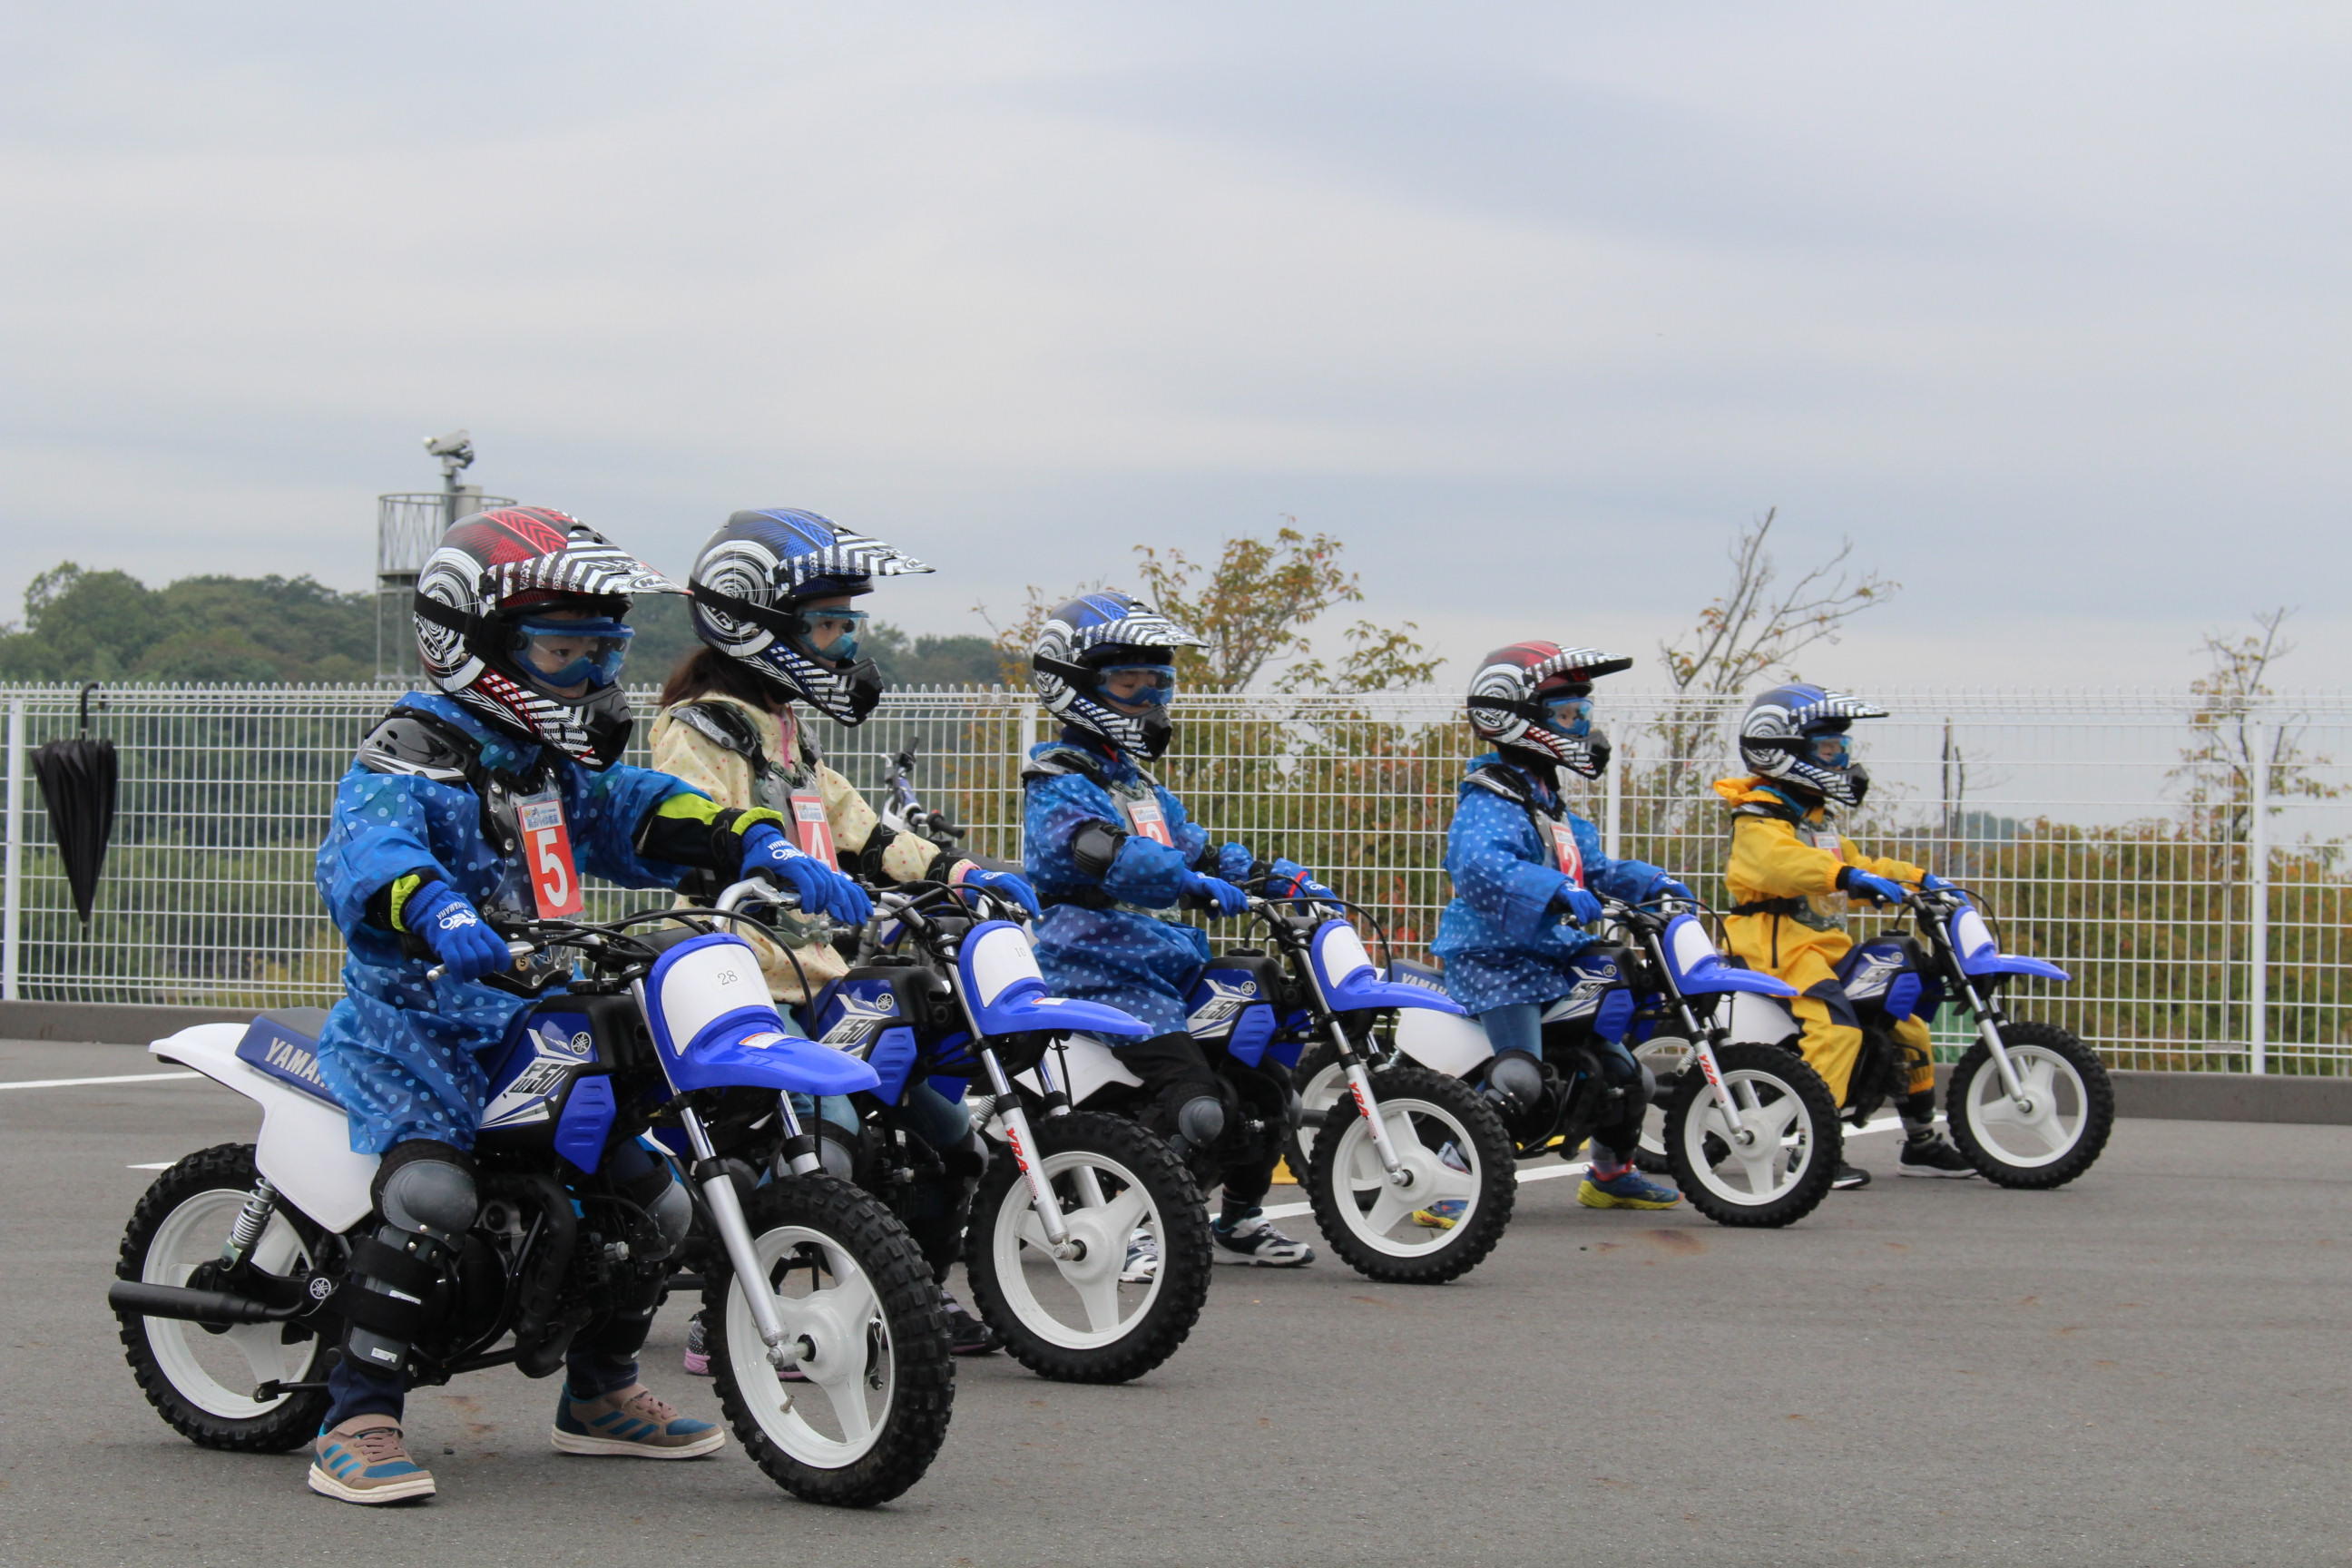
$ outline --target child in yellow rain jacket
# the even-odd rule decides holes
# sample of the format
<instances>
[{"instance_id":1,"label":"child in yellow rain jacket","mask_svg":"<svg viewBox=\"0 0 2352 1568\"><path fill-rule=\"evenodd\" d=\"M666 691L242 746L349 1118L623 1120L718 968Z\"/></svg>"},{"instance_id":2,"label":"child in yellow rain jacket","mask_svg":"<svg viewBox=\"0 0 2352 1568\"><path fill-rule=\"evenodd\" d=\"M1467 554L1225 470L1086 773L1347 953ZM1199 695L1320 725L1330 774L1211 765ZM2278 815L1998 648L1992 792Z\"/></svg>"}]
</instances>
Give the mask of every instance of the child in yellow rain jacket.
<instances>
[{"instance_id":1,"label":"child in yellow rain jacket","mask_svg":"<svg viewBox=\"0 0 2352 1568\"><path fill-rule=\"evenodd\" d=\"M889 827L845 776L824 763L800 704L853 728L871 714L884 689L874 661L857 658L857 637L866 614L850 606L877 578L931 570L894 547L798 509L738 512L703 545L689 579L695 628L706 646L680 666L665 689L650 740L655 757L715 802L778 811L793 826L803 852L872 885L927 881L992 888L1037 913L1036 898L1021 874ZM997 1343L990 1331L943 1289L971 1191L988 1162L985 1148L962 1105L919 1083L885 1114L939 1154L944 1175L910 1226L940 1282L952 1347L959 1354L987 1354ZM771 994L789 1015L847 971L820 917L784 914L767 934L739 930L757 952ZM818 1149L835 1173L847 1178L859 1116L847 1100L827 1100L817 1110L847 1136L822 1138ZM689 1328L687 1371L708 1373L700 1316ZM719 890L715 879L682 886L707 898Z\"/></svg>"},{"instance_id":2,"label":"child in yellow rain jacket","mask_svg":"<svg viewBox=\"0 0 2352 1568\"><path fill-rule=\"evenodd\" d=\"M1841 983L1842 963L1854 944L1845 926L1849 899L1858 897L1881 905L1899 903L1907 888L1940 889L1947 885L1916 865L1864 855L1833 826L1834 809L1859 806L1869 786L1868 771L1853 761L1848 733L1853 720L1886 716L1884 708L1814 686L1792 683L1766 691L1750 704L1740 727L1740 754L1751 775L1717 780L1714 787L1734 812L1727 883L1733 902L1726 920L1727 945L1748 964L1788 982L1801 994L1790 1005L1802 1032L1800 1049L1843 1105L1863 1040L1856 1016ZM1934 1076L1927 1026L1916 1017L1895 1026L1894 1039L1910 1059L1909 1092L1900 1110L1907 1135L1898 1157L1901 1174L1962 1178L1976 1173L1960 1152L1934 1128ZM1835 1185L1865 1186L1868 1173L1842 1164Z\"/></svg>"}]
</instances>

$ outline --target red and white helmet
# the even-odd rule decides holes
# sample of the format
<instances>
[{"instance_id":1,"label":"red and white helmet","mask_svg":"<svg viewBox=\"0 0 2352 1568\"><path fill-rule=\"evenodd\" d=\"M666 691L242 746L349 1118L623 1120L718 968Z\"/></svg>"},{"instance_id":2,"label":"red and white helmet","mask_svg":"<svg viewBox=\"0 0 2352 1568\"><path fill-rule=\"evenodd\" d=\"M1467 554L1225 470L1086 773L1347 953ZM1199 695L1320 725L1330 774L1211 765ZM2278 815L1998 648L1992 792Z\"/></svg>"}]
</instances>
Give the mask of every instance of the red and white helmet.
<instances>
[{"instance_id":1,"label":"red and white helmet","mask_svg":"<svg viewBox=\"0 0 2352 1568\"><path fill-rule=\"evenodd\" d=\"M553 747L576 760L600 767L618 759L632 725L626 698L616 679L630 632L621 625L634 595L653 593L684 594L683 588L570 516L547 508L517 507L474 514L452 523L419 575L412 610L424 668L439 689L510 734ZM572 624L583 636L599 639L609 650L572 696L556 689L519 658L530 621L552 614L591 617Z\"/></svg>"},{"instance_id":2,"label":"red and white helmet","mask_svg":"<svg viewBox=\"0 0 2352 1568\"><path fill-rule=\"evenodd\" d=\"M1529 752L1586 778L1597 778L1606 766L1611 750L1607 735L1591 723L1591 681L1632 667L1633 659L1586 647L1564 648L1549 641L1524 641L1487 654L1472 682L1466 703L1473 731L1499 746Z\"/></svg>"}]
</instances>

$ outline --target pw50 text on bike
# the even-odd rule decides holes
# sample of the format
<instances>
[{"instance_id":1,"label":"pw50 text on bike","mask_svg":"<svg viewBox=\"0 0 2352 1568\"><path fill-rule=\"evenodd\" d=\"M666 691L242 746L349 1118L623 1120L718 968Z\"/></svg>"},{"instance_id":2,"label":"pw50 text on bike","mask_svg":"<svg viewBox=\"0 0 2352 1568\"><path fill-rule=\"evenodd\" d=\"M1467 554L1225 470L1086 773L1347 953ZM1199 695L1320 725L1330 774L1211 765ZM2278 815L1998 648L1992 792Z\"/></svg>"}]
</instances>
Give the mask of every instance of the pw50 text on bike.
<instances>
[{"instance_id":1,"label":"pw50 text on bike","mask_svg":"<svg viewBox=\"0 0 2352 1568\"><path fill-rule=\"evenodd\" d=\"M871 1067L792 1033L769 1000L753 951L737 937L675 923L729 918L725 910L662 910L601 924L557 920L499 922L518 956L560 949L581 961L570 982L523 1013L494 1064L476 1149L483 1205L447 1268L445 1311L425 1322L415 1352L420 1384L503 1363L547 1376L616 1285L665 1276L670 1247L647 1214L598 1174L614 1150L652 1130L677 1129L692 1150L691 1187L719 1245L705 1278L718 1394L731 1426L753 1460L783 1489L812 1501L864 1507L898 1496L920 1479L945 1437L954 1384L938 1296L915 1244L896 1219L869 1195L821 1172L787 1096L846 1094L877 1085ZM313 1436L327 1399L325 1376L343 1331L339 1302L354 1248L366 1241L377 1157L352 1152L344 1119L314 1067L316 1011L189 1028L150 1047L251 1099L263 1115L257 1143L221 1145L187 1157L159 1176L132 1214L110 1296L133 1374L163 1419L196 1444L247 1452L292 1449ZM713 1139L713 1126L781 1118L789 1173L759 1187ZM808 1380L786 1384L777 1373L790 1365Z\"/></svg>"}]
</instances>

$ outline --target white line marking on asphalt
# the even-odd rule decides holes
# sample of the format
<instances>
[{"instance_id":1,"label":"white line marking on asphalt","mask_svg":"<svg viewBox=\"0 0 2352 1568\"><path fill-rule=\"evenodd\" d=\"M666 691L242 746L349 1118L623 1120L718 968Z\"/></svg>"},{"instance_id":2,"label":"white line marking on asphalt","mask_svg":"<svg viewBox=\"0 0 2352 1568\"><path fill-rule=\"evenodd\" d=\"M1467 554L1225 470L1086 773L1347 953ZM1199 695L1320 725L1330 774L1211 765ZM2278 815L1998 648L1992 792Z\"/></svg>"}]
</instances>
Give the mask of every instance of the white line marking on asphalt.
<instances>
[{"instance_id":1,"label":"white line marking on asphalt","mask_svg":"<svg viewBox=\"0 0 2352 1568\"><path fill-rule=\"evenodd\" d=\"M147 1163L134 1163L128 1165L127 1169L137 1171L163 1171L172 1168L173 1162L158 1162Z\"/></svg>"},{"instance_id":2,"label":"white line marking on asphalt","mask_svg":"<svg viewBox=\"0 0 2352 1568\"><path fill-rule=\"evenodd\" d=\"M188 1069L168 1072L41 1080L0 1081L0 1090L30 1089L114 1084L125 1084L195 1079L203 1076Z\"/></svg>"},{"instance_id":3,"label":"white line marking on asphalt","mask_svg":"<svg viewBox=\"0 0 2352 1568\"><path fill-rule=\"evenodd\" d=\"M1534 1170L1520 1169L1517 1178L1518 1184L1586 1174L1590 1168L1589 1162L1576 1162ZM1304 1215L1312 1213L1312 1205L1306 1203L1296 1203L1265 1207L1263 1212L1267 1219ZM1899 1116L1883 1116L1858 1129L1845 1129L1848 1137L1885 1131L1901 1126Z\"/></svg>"}]
</instances>

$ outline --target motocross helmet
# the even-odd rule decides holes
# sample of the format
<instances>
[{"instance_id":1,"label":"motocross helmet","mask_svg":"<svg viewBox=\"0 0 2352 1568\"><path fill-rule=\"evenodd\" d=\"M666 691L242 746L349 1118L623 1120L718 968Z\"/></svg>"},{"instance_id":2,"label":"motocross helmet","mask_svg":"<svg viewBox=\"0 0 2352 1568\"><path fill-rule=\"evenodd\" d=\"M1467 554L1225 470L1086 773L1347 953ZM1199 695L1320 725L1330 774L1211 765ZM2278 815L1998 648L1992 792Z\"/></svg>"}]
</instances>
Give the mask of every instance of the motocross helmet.
<instances>
[{"instance_id":1,"label":"motocross helmet","mask_svg":"<svg viewBox=\"0 0 2352 1568\"><path fill-rule=\"evenodd\" d=\"M684 592L677 584L573 518L550 508L513 507L466 516L450 526L419 574L412 607L423 668L439 689L504 731L600 768L618 760L633 723L618 678L631 632L624 624L634 595Z\"/></svg>"},{"instance_id":2,"label":"motocross helmet","mask_svg":"<svg viewBox=\"0 0 2352 1568\"><path fill-rule=\"evenodd\" d=\"M1792 683L1771 689L1752 700L1740 725L1738 745L1743 766L1806 797L1859 807L1871 783L1867 770L1853 759L1846 734L1854 720L1888 717L1887 709L1811 684Z\"/></svg>"},{"instance_id":3,"label":"motocross helmet","mask_svg":"<svg viewBox=\"0 0 2352 1568\"><path fill-rule=\"evenodd\" d=\"M1545 764L1559 764L1586 779L1597 778L1606 767L1612 750L1607 735L1591 723L1591 685L1595 679L1631 668L1633 659L1586 647L1564 648L1549 641L1525 641L1489 653L1473 680L1466 702L1473 732L1500 747L1529 752Z\"/></svg>"},{"instance_id":4,"label":"motocross helmet","mask_svg":"<svg viewBox=\"0 0 2352 1568\"><path fill-rule=\"evenodd\" d=\"M854 532L812 511L777 508L737 512L704 543L689 576L693 625L704 644L745 664L789 700L803 700L844 725L857 726L872 712L885 688L873 658L857 657L857 635L866 613L848 609L806 610L813 601L868 594L874 577L930 573L932 567L883 542Z\"/></svg>"},{"instance_id":5,"label":"motocross helmet","mask_svg":"<svg viewBox=\"0 0 2352 1568\"><path fill-rule=\"evenodd\" d=\"M1153 760L1164 753L1173 735L1169 706L1176 687L1176 648L1204 646L1202 638L1167 620L1149 603L1120 592L1104 590L1076 598L1053 610L1032 645L1032 684L1048 710L1070 726L1097 734L1134 759ZM1139 689L1121 701L1140 713L1110 704L1103 682L1113 675L1140 672L1144 678Z\"/></svg>"}]
</instances>

